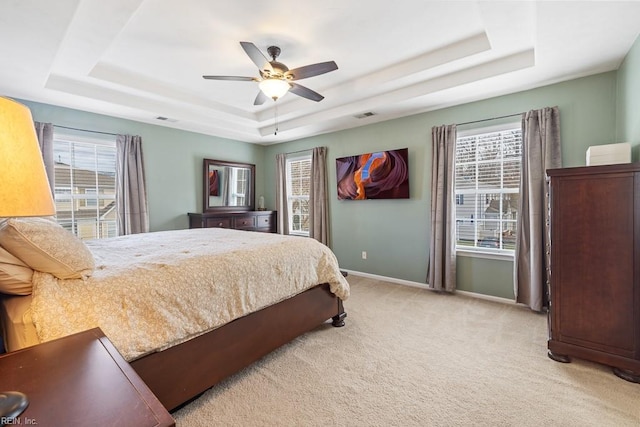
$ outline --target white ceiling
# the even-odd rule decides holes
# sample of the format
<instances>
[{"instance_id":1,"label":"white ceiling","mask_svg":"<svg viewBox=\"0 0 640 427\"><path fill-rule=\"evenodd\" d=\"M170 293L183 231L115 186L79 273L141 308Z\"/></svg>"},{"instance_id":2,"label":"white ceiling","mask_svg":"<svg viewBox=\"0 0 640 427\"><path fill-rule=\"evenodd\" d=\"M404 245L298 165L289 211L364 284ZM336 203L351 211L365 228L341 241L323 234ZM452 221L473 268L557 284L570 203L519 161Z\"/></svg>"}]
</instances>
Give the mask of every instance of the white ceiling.
<instances>
[{"instance_id":1,"label":"white ceiling","mask_svg":"<svg viewBox=\"0 0 640 427\"><path fill-rule=\"evenodd\" d=\"M220 1L204 0L1 0L0 5L0 95L42 102L258 144L269 144L354 127L617 69L640 32L640 1L429 1L425 0L367 1L323 0ZM277 45L283 50L278 60L291 68L334 59L340 69L299 82L326 97L317 103L290 93L277 101L279 132L274 136L275 107L271 99L258 108L252 105L258 90L257 83L203 80L202 74L258 76L258 71L238 42L251 41L266 55L268 45ZM359 119L354 116L371 111L377 115ZM171 119L160 122L158 115Z\"/></svg>"}]
</instances>

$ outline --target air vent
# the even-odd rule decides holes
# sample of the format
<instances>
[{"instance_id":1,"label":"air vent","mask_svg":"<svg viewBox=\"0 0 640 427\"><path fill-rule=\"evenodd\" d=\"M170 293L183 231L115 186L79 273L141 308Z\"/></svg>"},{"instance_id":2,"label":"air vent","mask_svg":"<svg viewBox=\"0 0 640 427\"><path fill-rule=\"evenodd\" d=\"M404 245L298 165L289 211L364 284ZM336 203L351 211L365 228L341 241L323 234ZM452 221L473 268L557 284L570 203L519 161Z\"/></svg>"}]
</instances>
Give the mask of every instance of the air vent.
<instances>
[{"instance_id":1,"label":"air vent","mask_svg":"<svg viewBox=\"0 0 640 427\"><path fill-rule=\"evenodd\" d=\"M371 111L356 115L353 117L360 119L373 116L377 114Z\"/></svg>"},{"instance_id":2,"label":"air vent","mask_svg":"<svg viewBox=\"0 0 640 427\"><path fill-rule=\"evenodd\" d=\"M160 116L156 117L157 120L171 122L177 122L177 120L175 119L171 119L166 117Z\"/></svg>"}]
</instances>

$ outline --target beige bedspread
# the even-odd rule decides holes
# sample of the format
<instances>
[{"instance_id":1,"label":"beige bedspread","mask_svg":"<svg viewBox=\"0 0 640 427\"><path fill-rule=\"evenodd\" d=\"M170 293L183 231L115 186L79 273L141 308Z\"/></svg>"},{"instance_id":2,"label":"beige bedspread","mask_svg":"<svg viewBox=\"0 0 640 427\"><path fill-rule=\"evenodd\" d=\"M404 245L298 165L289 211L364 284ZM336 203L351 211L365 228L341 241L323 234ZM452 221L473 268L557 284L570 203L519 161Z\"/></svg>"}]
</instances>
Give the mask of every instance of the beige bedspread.
<instances>
[{"instance_id":1,"label":"beige bedspread","mask_svg":"<svg viewBox=\"0 0 640 427\"><path fill-rule=\"evenodd\" d=\"M32 315L39 338L43 342L99 326L128 362L150 352L167 348L218 327L234 319L273 304L321 283L329 283L332 292L344 300L349 296L349 285L340 273L335 255L325 246L310 238L213 228L156 232L86 242L96 260L96 270L90 279L58 279L48 273L35 272L33 279Z\"/></svg>"}]
</instances>

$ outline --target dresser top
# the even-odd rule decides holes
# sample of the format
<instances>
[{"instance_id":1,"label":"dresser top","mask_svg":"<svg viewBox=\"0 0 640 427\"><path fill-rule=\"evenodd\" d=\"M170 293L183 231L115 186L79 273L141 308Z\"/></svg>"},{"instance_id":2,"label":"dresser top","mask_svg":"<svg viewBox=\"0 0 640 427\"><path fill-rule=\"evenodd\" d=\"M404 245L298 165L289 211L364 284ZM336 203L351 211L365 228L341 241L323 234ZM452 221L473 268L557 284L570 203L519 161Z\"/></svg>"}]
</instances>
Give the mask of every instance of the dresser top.
<instances>
[{"instance_id":1,"label":"dresser top","mask_svg":"<svg viewBox=\"0 0 640 427\"><path fill-rule=\"evenodd\" d=\"M575 167L551 169L546 169L546 174L551 177L558 176L583 175L606 173L636 172L640 171L640 162L630 163L608 165L588 166Z\"/></svg>"}]
</instances>

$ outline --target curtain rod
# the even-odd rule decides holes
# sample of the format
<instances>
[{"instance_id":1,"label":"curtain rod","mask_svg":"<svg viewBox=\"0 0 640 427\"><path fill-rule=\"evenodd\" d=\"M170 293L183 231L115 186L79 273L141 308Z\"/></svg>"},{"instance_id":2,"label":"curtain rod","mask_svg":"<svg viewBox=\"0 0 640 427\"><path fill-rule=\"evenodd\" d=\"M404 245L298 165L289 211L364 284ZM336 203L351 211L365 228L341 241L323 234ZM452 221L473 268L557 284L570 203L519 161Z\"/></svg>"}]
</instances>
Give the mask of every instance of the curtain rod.
<instances>
[{"instance_id":1,"label":"curtain rod","mask_svg":"<svg viewBox=\"0 0 640 427\"><path fill-rule=\"evenodd\" d=\"M87 132L106 135L117 136L118 134L111 133L98 131L70 127L58 125L54 125L54 127L66 129L71 130Z\"/></svg>"},{"instance_id":2,"label":"curtain rod","mask_svg":"<svg viewBox=\"0 0 640 427\"><path fill-rule=\"evenodd\" d=\"M525 113L516 113L508 115L483 119L456 124L456 126L460 126L464 125L477 123L494 120L511 117L520 116Z\"/></svg>"}]
</instances>

